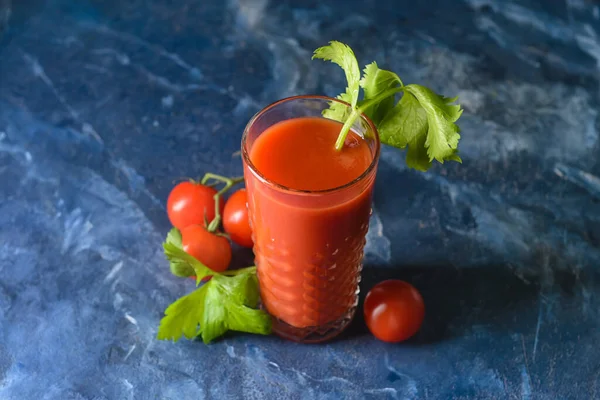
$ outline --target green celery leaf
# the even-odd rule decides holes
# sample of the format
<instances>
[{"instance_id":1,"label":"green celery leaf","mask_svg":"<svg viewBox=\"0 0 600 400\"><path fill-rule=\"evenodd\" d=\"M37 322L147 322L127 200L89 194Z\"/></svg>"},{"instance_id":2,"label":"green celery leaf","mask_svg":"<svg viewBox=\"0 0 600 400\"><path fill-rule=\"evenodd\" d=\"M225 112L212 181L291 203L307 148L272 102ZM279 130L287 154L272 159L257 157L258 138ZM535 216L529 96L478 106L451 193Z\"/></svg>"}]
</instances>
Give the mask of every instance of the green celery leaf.
<instances>
[{"instance_id":1,"label":"green celery leaf","mask_svg":"<svg viewBox=\"0 0 600 400\"><path fill-rule=\"evenodd\" d=\"M429 158L425 144L427 136L423 134L414 137L408 144L406 155L406 163L408 167L413 168L420 171L427 171L430 167L432 163Z\"/></svg>"},{"instance_id":2,"label":"green celery leaf","mask_svg":"<svg viewBox=\"0 0 600 400\"><path fill-rule=\"evenodd\" d=\"M218 282L229 297L235 301L226 302L225 306L229 317L228 324L229 329L238 331L261 334L266 334L270 333L271 327L271 320L270 316L262 311L255 309L259 301L259 296L258 281L255 272L248 272L230 278L226 278L222 276L216 277Z\"/></svg>"},{"instance_id":3,"label":"green celery leaf","mask_svg":"<svg viewBox=\"0 0 600 400\"><path fill-rule=\"evenodd\" d=\"M330 101L329 104L329 108L324 110L323 111L322 115L326 118L340 122L344 122L349 116L351 112L351 107L341 103ZM347 103L351 103L351 99L349 94L345 92L337 96L337 98Z\"/></svg>"},{"instance_id":4,"label":"green celery leaf","mask_svg":"<svg viewBox=\"0 0 600 400\"><path fill-rule=\"evenodd\" d=\"M160 340L172 340L176 342L180 339L182 335L189 339L193 339L201 333L201 328L199 325L203 318L204 312L205 298L207 293L208 285L204 285L193 292L179 299L173 303L166 309L165 314L160 323L157 338Z\"/></svg>"},{"instance_id":5,"label":"green celery leaf","mask_svg":"<svg viewBox=\"0 0 600 400\"><path fill-rule=\"evenodd\" d=\"M255 268L249 268L242 273L231 276L216 274L206 283L194 292L181 298L166 309L165 316L160 323L158 338L177 341L182 335L190 339L200 334L204 343L208 343L221 336L229 330L259 334L271 334L271 317L263 311L256 309L259 297L259 291Z\"/></svg>"},{"instance_id":6,"label":"green celery leaf","mask_svg":"<svg viewBox=\"0 0 600 400\"><path fill-rule=\"evenodd\" d=\"M182 239L181 232L176 228L172 228L168 233L165 241L162 246L165 250L165 254L170 263L170 269L172 274L179 277L186 277L193 276L195 272L192 266L188 262L177 257L171 254L176 250L168 253L167 248L172 249L179 249L183 251L182 246Z\"/></svg>"},{"instance_id":7,"label":"green celery leaf","mask_svg":"<svg viewBox=\"0 0 600 400\"><path fill-rule=\"evenodd\" d=\"M437 94L430 89L419 85L412 84L405 86L406 90L413 95L418 101L420 105L426 112L428 124L427 137L424 144L427 149L427 153L430 161L436 160L442 163L447 160L459 160L457 153L457 148L460 137L459 133L460 129L455 123L461 115L463 111L459 104L453 104L458 98L447 98Z\"/></svg>"},{"instance_id":8,"label":"green celery leaf","mask_svg":"<svg viewBox=\"0 0 600 400\"><path fill-rule=\"evenodd\" d=\"M259 283L255 272L254 274L249 274L249 277L246 282L245 287L244 293L243 304L249 307L254 308L258 307L260 300Z\"/></svg>"},{"instance_id":9,"label":"green celery leaf","mask_svg":"<svg viewBox=\"0 0 600 400\"><path fill-rule=\"evenodd\" d=\"M378 68L376 61L365 67L363 77L360 82L360 86L364 89L364 101L371 100L389 89L401 86L402 82L396 73ZM377 103L365 109L364 112L377 126L394 106L395 102L395 96L389 96Z\"/></svg>"},{"instance_id":10,"label":"green celery leaf","mask_svg":"<svg viewBox=\"0 0 600 400\"><path fill-rule=\"evenodd\" d=\"M457 119L462 111L455 108L460 106L443 104L452 115L443 121L433 120L436 124L432 129L431 120L431 109L435 106L429 105L430 113L422 105L412 93L407 91L396 106L385 116L378 129L382 143L400 148L408 147L406 159L407 166L422 171L426 171L431 167L432 161L436 159L441 162L451 160L461 162L456 150L457 138L453 148L448 144L446 145L451 150L440 155L438 150L431 149L430 142L435 142L435 137L431 139L432 135L437 135L444 130L449 136L455 132L446 124L450 124L458 129L455 124L446 122L453 118ZM425 88L428 92L428 96L437 96L437 100L442 99L446 102L451 102L457 100L443 98Z\"/></svg>"},{"instance_id":11,"label":"green celery leaf","mask_svg":"<svg viewBox=\"0 0 600 400\"><path fill-rule=\"evenodd\" d=\"M271 333L271 327L272 321L270 316L264 312L264 311L235 304L228 305L229 319L228 325L230 330L255 334L267 335Z\"/></svg>"},{"instance_id":12,"label":"green celery leaf","mask_svg":"<svg viewBox=\"0 0 600 400\"><path fill-rule=\"evenodd\" d=\"M355 107L358 101L359 94L360 70L355 56L351 48L345 44L335 41L330 41L329 45L321 47L315 50L312 59L316 58L330 61L338 65L344 70L347 81L347 87L345 93L337 97L351 104L352 108ZM338 116L337 112L335 115Z\"/></svg>"},{"instance_id":13,"label":"green celery leaf","mask_svg":"<svg viewBox=\"0 0 600 400\"><path fill-rule=\"evenodd\" d=\"M175 276L184 277L196 276L198 285L203 278L214 274L214 272L194 257L187 253L180 247L177 246L171 242L169 242L167 237L167 242L163 243L163 247L165 255L170 262L170 267L171 271Z\"/></svg>"},{"instance_id":14,"label":"green celery leaf","mask_svg":"<svg viewBox=\"0 0 600 400\"><path fill-rule=\"evenodd\" d=\"M409 93L405 93L397 105L387 113L382 122L379 124L378 129L382 143L395 147L402 148L406 147L410 142L415 142L415 138L427 135L428 123L427 116L425 111L414 96Z\"/></svg>"},{"instance_id":15,"label":"green celery leaf","mask_svg":"<svg viewBox=\"0 0 600 400\"><path fill-rule=\"evenodd\" d=\"M246 269L247 272L241 273L232 277L227 277L223 276L217 277L217 281L226 293L236 303L246 305L250 307L257 307L259 296L258 284L255 267L254 269Z\"/></svg>"},{"instance_id":16,"label":"green celery leaf","mask_svg":"<svg viewBox=\"0 0 600 400\"><path fill-rule=\"evenodd\" d=\"M180 230L174 227L168 232L166 239L166 243L170 243L179 248L182 248L182 236Z\"/></svg>"},{"instance_id":17,"label":"green celery leaf","mask_svg":"<svg viewBox=\"0 0 600 400\"><path fill-rule=\"evenodd\" d=\"M226 333L228 329L227 321L228 317L227 312L227 305L236 302L235 300L227 297L227 292L222 287L221 282L219 282L219 276L214 276L211 280L204 285L207 286L207 294L205 298L204 311L201 323L202 330L201 335L204 343L207 344ZM233 279L226 277L224 279Z\"/></svg>"}]
</instances>

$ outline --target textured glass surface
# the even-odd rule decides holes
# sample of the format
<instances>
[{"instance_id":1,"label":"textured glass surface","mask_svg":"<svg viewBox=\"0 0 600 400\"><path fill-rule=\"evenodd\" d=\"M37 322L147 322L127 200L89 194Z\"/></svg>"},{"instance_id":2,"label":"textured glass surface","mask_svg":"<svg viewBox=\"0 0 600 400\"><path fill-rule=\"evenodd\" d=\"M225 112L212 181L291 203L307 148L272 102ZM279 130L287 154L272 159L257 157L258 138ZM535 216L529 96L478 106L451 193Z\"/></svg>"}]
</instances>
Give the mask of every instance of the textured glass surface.
<instances>
[{"instance_id":1,"label":"textured glass surface","mask_svg":"<svg viewBox=\"0 0 600 400\"><path fill-rule=\"evenodd\" d=\"M284 120L301 116L321 117L322 110L328 107L330 99L314 97L295 97L277 103L260 112L248 125L242 143L245 165L245 174L248 197L249 212L255 245L255 252L263 306L275 318L274 331L287 338L305 342L313 342L325 340L341 332L351 320L358 301L358 288L365 242L371 211L371 197L379 151L379 144L375 128L365 119L359 119L353 129L369 146L373 159L368 169L357 179L344 186L327 191L301 192L282 187L262 177L260 171L253 166L248 155L255 140L272 125Z\"/></svg>"}]
</instances>

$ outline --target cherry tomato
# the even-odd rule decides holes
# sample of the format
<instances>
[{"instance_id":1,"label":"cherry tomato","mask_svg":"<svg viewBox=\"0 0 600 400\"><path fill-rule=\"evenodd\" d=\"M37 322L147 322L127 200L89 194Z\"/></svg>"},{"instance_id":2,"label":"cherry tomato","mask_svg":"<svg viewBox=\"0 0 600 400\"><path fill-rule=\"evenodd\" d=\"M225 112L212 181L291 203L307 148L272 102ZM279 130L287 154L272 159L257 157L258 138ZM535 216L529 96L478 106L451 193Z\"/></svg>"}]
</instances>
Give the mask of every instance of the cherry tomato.
<instances>
[{"instance_id":1,"label":"cherry tomato","mask_svg":"<svg viewBox=\"0 0 600 400\"><path fill-rule=\"evenodd\" d=\"M364 313L366 324L373 335L380 340L393 343L405 340L412 336L419 330L424 318L425 309L422 297L418 291L409 283L399 280L386 280L375 285L366 296L364 304Z\"/></svg>"},{"instance_id":2,"label":"cherry tomato","mask_svg":"<svg viewBox=\"0 0 600 400\"><path fill-rule=\"evenodd\" d=\"M228 267L232 257L232 253L231 246L227 238L208 232L207 228L203 225L191 225L181 230L182 238L182 246L185 251L200 261L215 272L224 272Z\"/></svg>"},{"instance_id":3,"label":"cherry tomato","mask_svg":"<svg viewBox=\"0 0 600 400\"><path fill-rule=\"evenodd\" d=\"M204 224L205 218L210 223L215 216L215 205L213 196L218 192L214 188L191 182L181 182L172 189L167 202L167 213L172 225L180 230L188 226L196 224ZM220 200L220 208L222 214L225 203L222 198Z\"/></svg>"},{"instance_id":4,"label":"cherry tomato","mask_svg":"<svg viewBox=\"0 0 600 400\"><path fill-rule=\"evenodd\" d=\"M249 222L247 203L247 193L245 189L240 189L231 195L225 206L223 220L223 225L225 230L234 242L241 246L250 248L253 246L252 233Z\"/></svg>"}]
</instances>

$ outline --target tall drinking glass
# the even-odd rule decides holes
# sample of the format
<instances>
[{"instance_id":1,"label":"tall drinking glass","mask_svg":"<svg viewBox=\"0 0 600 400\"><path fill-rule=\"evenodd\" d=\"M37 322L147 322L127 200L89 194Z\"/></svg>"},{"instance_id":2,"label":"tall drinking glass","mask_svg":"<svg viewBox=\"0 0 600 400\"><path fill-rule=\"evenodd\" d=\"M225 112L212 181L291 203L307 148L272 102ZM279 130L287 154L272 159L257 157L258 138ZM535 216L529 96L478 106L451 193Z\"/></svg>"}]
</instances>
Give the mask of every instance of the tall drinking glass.
<instances>
[{"instance_id":1,"label":"tall drinking glass","mask_svg":"<svg viewBox=\"0 0 600 400\"><path fill-rule=\"evenodd\" d=\"M339 103L339 107L349 107L336 99L319 96L298 96L281 100L263 109L250 120L243 134L242 149L250 222L253 233L254 247L262 304L264 308L273 318L273 331L284 338L307 343L324 341L337 335L351 322L357 306L364 246L371 209L372 193L380 151L379 137L374 124L363 114L352 127L353 136L366 143L371 161L359 177L340 186L313 191L295 189L267 179L253 161L253 146L259 137L276 124L295 118L324 118L322 112L333 102ZM271 148L269 152L277 152L279 148Z\"/></svg>"}]
</instances>

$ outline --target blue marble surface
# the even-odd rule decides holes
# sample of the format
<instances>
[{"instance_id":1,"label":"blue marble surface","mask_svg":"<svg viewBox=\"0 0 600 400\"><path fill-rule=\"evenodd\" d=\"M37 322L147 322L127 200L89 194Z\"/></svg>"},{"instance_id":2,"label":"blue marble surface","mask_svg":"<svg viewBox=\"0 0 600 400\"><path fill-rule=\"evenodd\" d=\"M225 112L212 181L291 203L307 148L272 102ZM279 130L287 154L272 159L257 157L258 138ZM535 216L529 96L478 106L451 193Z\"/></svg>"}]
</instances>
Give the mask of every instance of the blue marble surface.
<instances>
[{"instance_id":1,"label":"blue marble surface","mask_svg":"<svg viewBox=\"0 0 600 400\"><path fill-rule=\"evenodd\" d=\"M0 399L587 399L600 398L600 276L600 172L599 151L600 5L595 1L490 0L376 1L229 0L225 1L0 0ZM270 102L293 94L336 94L344 88L343 75L335 66L310 60L311 50L333 38L351 44L363 64L372 60L399 73L405 82L420 82L446 94L459 94L464 108L461 149L464 165L446 164L424 174L405 169L401 152L385 148L380 166L362 287L363 293L382 278L393 277L409 280L422 291L428 310L423 330L406 344L381 344L366 332L360 315L341 339L324 345L302 346L271 337L231 335L209 347L197 342L168 343L154 340L163 308L192 288L192 283L171 277L159 246L169 226L163 207L174 178L212 171L233 175L242 172L238 151L242 129L251 115ZM235 265L251 263L251 253L236 249Z\"/></svg>"}]
</instances>

